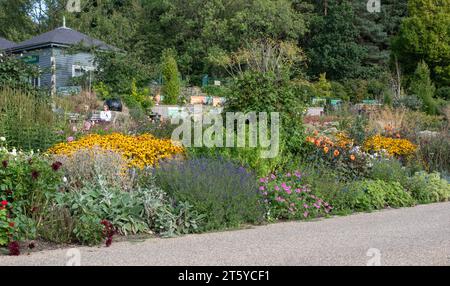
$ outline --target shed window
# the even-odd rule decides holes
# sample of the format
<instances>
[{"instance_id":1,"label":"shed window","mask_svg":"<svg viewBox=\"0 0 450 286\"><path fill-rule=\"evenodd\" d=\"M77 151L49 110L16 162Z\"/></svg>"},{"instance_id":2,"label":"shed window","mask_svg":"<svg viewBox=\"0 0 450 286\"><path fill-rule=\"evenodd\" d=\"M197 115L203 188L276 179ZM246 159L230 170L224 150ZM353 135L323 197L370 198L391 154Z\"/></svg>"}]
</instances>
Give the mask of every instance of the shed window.
<instances>
[{"instance_id":1,"label":"shed window","mask_svg":"<svg viewBox=\"0 0 450 286\"><path fill-rule=\"evenodd\" d=\"M93 67L87 66L73 65L72 68L72 77L78 77L82 76L86 73L90 71L94 71L96 69Z\"/></svg>"}]
</instances>

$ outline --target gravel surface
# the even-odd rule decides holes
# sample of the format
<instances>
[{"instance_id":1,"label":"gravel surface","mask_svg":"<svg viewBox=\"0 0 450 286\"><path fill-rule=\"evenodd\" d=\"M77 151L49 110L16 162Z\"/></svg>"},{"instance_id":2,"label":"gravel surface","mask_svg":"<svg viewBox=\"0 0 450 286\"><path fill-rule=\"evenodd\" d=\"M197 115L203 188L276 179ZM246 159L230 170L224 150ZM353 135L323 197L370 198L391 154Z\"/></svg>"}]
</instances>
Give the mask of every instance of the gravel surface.
<instances>
[{"instance_id":1,"label":"gravel surface","mask_svg":"<svg viewBox=\"0 0 450 286\"><path fill-rule=\"evenodd\" d=\"M231 265L270 266L293 265L358 265L363 266L368 264L395 265L450 265L450 202L417 206L417 207L358 214L344 217L338 217L308 222L295 222L281 223L241 230L197 235L192 235L171 239L150 239L143 241L113 243L112 247L89 248L85 247L78 248L81 254L81 265L167 265L172 266ZM75 256L67 248L33 253L16 257L0 256L0 265L42 265L63 266Z\"/></svg>"}]
</instances>

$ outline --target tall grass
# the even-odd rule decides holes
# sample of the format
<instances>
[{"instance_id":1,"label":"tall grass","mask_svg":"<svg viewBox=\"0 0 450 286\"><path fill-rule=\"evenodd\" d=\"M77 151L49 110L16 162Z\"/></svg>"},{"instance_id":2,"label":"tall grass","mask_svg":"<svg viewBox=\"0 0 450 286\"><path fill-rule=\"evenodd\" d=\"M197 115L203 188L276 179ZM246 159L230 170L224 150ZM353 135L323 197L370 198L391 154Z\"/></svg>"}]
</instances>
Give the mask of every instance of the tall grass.
<instances>
[{"instance_id":1,"label":"tall grass","mask_svg":"<svg viewBox=\"0 0 450 286\"><path fill-rule=\"evenodd\" d=\"M26 150L45 150L55 143L62 140L62 135L57 132L61 124L51 109L51 99L45 96L16 89L12 89L8 87L0 87L0 135L7 139L8 146Z\"/></svg>"}]
</instances>

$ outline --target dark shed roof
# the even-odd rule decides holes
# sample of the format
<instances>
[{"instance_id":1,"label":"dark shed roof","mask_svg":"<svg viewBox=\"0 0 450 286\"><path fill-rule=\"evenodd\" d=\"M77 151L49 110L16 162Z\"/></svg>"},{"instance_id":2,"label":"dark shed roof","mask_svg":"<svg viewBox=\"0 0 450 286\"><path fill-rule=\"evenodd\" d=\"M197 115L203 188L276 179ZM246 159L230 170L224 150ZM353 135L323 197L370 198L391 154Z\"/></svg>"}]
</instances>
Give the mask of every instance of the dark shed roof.
<instances>
[{"instance_id":1,"label":"dark shed roof","mask_svg":"<svg viewBox=\"0 0 450 286\"><path fill-rule=\"evenodd\" d=\"M103 50L116 50L118 49L105 43L99 40L97 40L79 32L66 27L61 27L51 31L37 36L29 40L19 43L9 50L17 52L50 46L61 46L66 47L78 44L82 44L84 46L89 48L94 47Z\"/></svg>"},{"instance_id":2,"label":"dark shed roof","mask_svg":"<svg viewBox=\"0 0 450 286\"><path fill-rule=\"evenodd\" d=\"M0 37L0 50L10 49L11 48L15 46L17 44L13 42L12 42Z\"/></svg>"}]
</instances>

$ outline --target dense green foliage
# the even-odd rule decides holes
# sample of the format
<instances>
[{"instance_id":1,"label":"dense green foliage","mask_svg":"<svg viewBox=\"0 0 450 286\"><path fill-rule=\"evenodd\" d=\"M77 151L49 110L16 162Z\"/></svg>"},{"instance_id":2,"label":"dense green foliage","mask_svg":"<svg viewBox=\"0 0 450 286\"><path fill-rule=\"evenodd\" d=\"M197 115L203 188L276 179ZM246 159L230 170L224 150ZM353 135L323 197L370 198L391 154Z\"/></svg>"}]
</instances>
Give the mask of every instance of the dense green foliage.
<instances>
[{"instance_id":1,"label":"dense green foliage","mask_svg":"<svg viewBox=\"0 0 450 286\"><path fill-rule=\"evenodd\" d=\"M177 104L180 96L180 81L178 68L175 56L173 50L164 50L163 53L161 62L162 68L162 76L163 82L162 89L162 93L164 97L164 102L167 104Z\"/></svg>"},{"instance_id":2,"label":"dense green foliage","mask_svg":"<svg viewBox=\"0 0 450 286\"><path fill-rule=\"evenodd\" d=\"M364 99L379 99L388 103L392 103L392 95L387 91L396 89L398 84L407 92L415 82L414 73L421 60L429 66L431 82L437 89L433 96L448 97L446 90L450 83L449 8L448 0L430 2L425 0L387 0L381 3L381 13L368 13L365 0L340 1L310 0L306 1L288 0L228 1L224 0L204 1L131 0L121 1L84 1L81 13L67 13L64 0L1 0L0 19L0 36L15 41L23 40L42 32L61 26L63 16L67 17L67 25L117 47L126 55L110 57L98 55L101 68L97 81L104 82L114 96L130 94L131 85L123 79L135 79L138 89L144 88L152 81L159 81L162 75L155 72L165 51L172 48L176 55L179 72L188 84L200 85L202 77L207 74L217 77L229 76L222 60L232 58L233 54L244 48L248 48L250 43L263 39L293 43L305 52L303 59L306 64L296 65L294 75L304 80L318 79L323 72L333 82L330 96L358 102ZM418 95L411 95L410 100L414 100Z\"/></svg>"}]
</instances>

